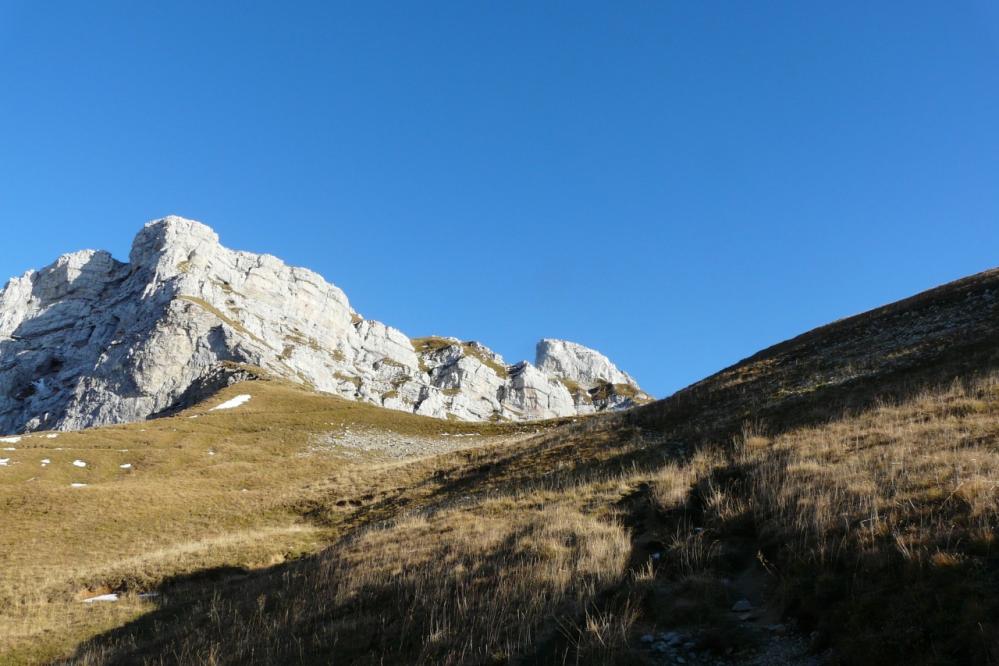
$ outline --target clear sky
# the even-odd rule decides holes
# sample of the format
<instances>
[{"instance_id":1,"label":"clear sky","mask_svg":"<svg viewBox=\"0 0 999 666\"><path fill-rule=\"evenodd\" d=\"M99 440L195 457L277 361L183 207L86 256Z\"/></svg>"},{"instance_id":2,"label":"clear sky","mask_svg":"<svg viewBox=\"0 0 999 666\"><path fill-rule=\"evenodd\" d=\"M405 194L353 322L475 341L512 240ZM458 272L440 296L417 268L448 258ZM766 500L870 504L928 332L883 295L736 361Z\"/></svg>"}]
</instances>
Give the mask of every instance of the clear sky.
<instances>
[{"instance_id":1,"label":"clear sky","mask_svg":"<svg viewBox=\"0 0 999 666\"><path fill-rule=\"evenodd\" d=\"M441 334L481 340L512 361L533 357L534 342L542 336L572 339L600 349L660 397L767 346L816 326L999 264L999 5L991 2L279 2L0 2L0 279L48 264L64 251L102 247L125 260L133 234L148 220L175 213L213 225L228 247L270 253L316 270L345 290L357 311L400 328L409 335Z\"/></svg>"}]
</instances>

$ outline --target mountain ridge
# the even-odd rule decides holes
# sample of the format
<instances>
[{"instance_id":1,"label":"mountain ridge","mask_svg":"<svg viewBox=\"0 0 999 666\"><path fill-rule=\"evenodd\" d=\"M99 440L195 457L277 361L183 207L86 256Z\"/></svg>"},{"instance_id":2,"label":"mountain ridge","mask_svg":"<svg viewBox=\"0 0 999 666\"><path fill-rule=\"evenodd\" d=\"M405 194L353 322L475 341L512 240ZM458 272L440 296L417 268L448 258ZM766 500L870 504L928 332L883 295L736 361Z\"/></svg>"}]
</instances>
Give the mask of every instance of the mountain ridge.
<instances>
[{"instance_id":1,"label":"mountain ridge","mask_svg":"<svg viewBox=\"0 0 999 666\"><path fill-rule=\"evenodd\" d=\"M428 416L469 420L522 420L565 416L631 407L651 398L600 353L573 343L541 347L534 363L509 364L481 343L443 337L409 338L396 328L362 317L351 306L345 293L310 269L289 266L273 255L236 251L221 246L217 233L202 223L170 215L146 224L135 238L126 264L102 250L85 250L62 255L53 264L11 279L0 293L0 432L16 432L43 429L69 429L133 421L183 406L179 401L187 389L229 362L250 364L325 392Z\"/></svg>"}]
</instances>

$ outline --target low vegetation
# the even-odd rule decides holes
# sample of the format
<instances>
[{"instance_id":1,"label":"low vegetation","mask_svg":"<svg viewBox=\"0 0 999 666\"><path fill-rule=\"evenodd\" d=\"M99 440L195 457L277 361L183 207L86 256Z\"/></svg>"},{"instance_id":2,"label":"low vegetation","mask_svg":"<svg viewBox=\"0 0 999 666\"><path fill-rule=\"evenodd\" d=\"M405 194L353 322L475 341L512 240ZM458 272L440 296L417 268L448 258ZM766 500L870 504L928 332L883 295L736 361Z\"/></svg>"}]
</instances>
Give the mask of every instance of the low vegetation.
<instances>
[{"instance_id":1,"label":"low vegetation","mask_svg":"<svg viewBox=\"0 0 999 666\"><path fill-rule=\"evenodd\" d=\"M411 341L418 356L433 353L454 346L460 347L464 355L474 358L492 370L500 377L505 379L510 375L507 367L493 358L486 349L474 342L458 342L445 338L434 336L427 337L415 338ZM421 360L421 367L426 373L427 367L425 362Z\"/></svg>"},{"instance_id":2,"label":"low vegetation","mask_svg":"<svg viewBox=\"0 0 999 666\"><path fill-rule=\"evenodd\" d=\"M351 429L383 430L424 438L465 435L469 445L519 432L516 426L455 423L420 417L313 393L280 381L256 381L230 388L205 405L164 420L71 433L38 433L3 445L0 488L0 662L39 663L70 653L76 644L95 633L118 626L157 608L160 598L138 596L189 576L211 578L229 571L251 571L316 551L338 536L346 508L424 468L419 460L411 461L411 469L398 471L399 463L380 455L311 445L316 437ZM240 393L252 394L252 400L233 411L207 411L210 407ZM107 592L121 592L119 603L85 604L80 600Z\"/></svg>"},{"instance_id":3,"label":"low vegetation","mask_svg":"<svg viewBox=\"0 0 999 666\"><path fill-rule=\"evenodd\" d=\"M650 663L644 633L681 630L703 658L741 664L768 646L758 631L763 623L784 623L816 653L844 664L990 663L999 659L999 564L995 544L999 518L999 375L933 383L847 409L772 409L782 420L723 419L708 403L671 424L633 413L524 424L473 424L434 420L313 394L280 382L264 381L232 387L206 405L169 419L47 438L36 435L16 445L16 465L0 469L4 571L0 600L3 655L18 663L67 658L81 664L126 663ZM420 438L467 441L467 448L400 459L316 445L355 429L381 429ZM253 393L251 401L231 413L206 409L238 393ZM759 608L759 619L744 621L729 609L744 597ZM80 598L109 590L123 593L117 604L81 604ZM29 467L30 456L52 458L44 471ZM89 460L85 470L68 464L77 457ZM90 486L69 488L79 478Z\"/></svg>"},{"instance_id":4,"label":"low vegetation","mask_svg":"<svg viewBox=\"0 0 999 666\"><path fill-rule=\"evenodd\" d=\"M636 404L645 404L651 400L636 387L632 385L623 383L615 384L604 382L595 387L588 392L591 401L609 401L613 396L617 396L632 400Z\"/></svg>"},{"instance_id":5,"label":"low vegetation","mask_svg":"<svg viewBox=\"0 0 999 666\"><path fill-rule=\"evenodd\" d=\"M251 338L255 341L266 346L266 343L260 338L248 330L238 321L226 315L202 298L188 295L181 295L176 298L196 305L215 316L220 320L236 331Z\"/></svg>"}]
</instances>

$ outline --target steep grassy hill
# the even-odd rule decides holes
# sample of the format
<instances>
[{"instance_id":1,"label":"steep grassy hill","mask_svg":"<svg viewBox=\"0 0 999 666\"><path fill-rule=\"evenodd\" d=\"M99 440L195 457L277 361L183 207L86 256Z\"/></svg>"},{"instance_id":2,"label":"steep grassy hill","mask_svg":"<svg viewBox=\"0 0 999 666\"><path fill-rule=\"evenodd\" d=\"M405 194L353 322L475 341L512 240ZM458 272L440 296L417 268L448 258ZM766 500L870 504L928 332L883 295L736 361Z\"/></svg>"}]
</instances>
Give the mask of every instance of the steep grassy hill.
<instances>
[{"instance_id":1,"label":"steep grassy hill","mask_svg":"<svg viewBox=\"0 0 999 666\"><path fill-rule=\"evenodd\" d=\"M999 272L991 271L825 327L762 352L662 401L622 414L512 427L431 421L315 395L284 383L259 381L232 387L205 406L148 424L25 440L3 456L51 457L45 475L28 472L29 458L0 470L3 572L0 645L14 662L66 659L73 663L359 663L363 664L598 663L992 663L999 660L999 565L995 541L999 509ZM88 487L70 488L82 469L56 465L56 443L71 460L88 454ZM226 413L206 410L238 394L254 395L248 404ZM83 604L80 597L117 590L119 602Z\"/></svg>"}]
</instances>

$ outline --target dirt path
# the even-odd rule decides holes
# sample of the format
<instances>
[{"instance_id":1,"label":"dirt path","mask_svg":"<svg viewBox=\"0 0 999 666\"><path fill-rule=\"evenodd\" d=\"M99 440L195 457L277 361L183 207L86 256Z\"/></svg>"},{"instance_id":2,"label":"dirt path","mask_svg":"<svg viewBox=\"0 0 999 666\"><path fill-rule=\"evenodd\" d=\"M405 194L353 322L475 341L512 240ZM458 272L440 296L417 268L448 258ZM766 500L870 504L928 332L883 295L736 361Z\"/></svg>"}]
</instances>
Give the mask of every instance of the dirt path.
<instances>
[{"instance_id":1,"label":"dirt path","mask_svg":"<svg viewBox=\"0 0 999 666\"><path fill-rule=\"evenodd\" d=\"M644 634L640 639L640 647L651 664L686 664L694 666L822 666L830 661L828 653L814 654L811 648L812 639L801 632L792 624L782 622L779 608L772 602L773 580L758 561L754 560L734 577L725 581L731 597L735 599L730 611L733 620L738 622L738 628L744 647L727 650L728 654L720 655L703 648L703 637L710 627L685 627L681 630L665 631Z\"/></svg>"}]
</instances>

